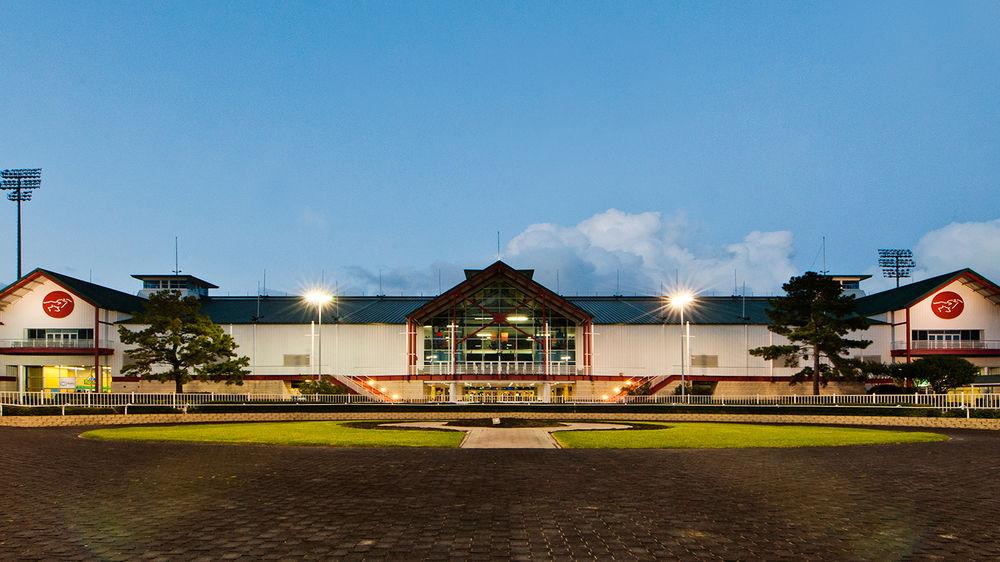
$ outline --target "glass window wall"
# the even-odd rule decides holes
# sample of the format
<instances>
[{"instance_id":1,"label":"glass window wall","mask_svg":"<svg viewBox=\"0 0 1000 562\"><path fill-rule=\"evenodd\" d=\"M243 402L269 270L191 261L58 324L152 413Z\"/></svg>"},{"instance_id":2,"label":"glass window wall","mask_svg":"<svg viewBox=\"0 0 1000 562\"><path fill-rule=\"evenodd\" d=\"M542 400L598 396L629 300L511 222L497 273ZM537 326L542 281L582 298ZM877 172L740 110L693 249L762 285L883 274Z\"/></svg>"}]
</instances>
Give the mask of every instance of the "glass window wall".
<instances>
[{"instance_id":1,"label":"glass window wall","mask_svg":"<svg viewBox=\"0 0 1000 562\"><path fill-rule=\"evenodd\" d=\"M470 367L481 365L486 373L489 365L539 366L539 373L543 364L573 366L577 364L576 345L578 329L575 321L543 308L538 302L518 290L498 282L484 288L449 312L435 317L423 327L425 365L450 364L454 350L454 363Z\"/></svg>"}]
</instances>

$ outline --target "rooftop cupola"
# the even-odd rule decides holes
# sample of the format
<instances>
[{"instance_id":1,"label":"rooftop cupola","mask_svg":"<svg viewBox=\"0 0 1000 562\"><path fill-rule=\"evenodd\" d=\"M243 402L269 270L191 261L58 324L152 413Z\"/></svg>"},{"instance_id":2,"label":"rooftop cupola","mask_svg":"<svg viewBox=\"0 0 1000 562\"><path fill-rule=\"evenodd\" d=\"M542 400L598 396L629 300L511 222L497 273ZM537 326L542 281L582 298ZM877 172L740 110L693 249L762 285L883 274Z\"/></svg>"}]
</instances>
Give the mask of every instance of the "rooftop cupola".
<instances>
[{"instance_id":1,"label":"rooftop cupola","mask_svg":"<svg viewBox=\"0 0 1000 562\"><path fill-rule=\"evenodd\" d=\"M860 282L864 280L869 279L872 275L860 274L827 274L828 277L839 283L844 294L849 295L859 298L866 296L865 291L860 288Z\"/></svg>"},{"instance_id":2,"label":"rooftop cupola","mask_svg":"<svg viewBox=\"0 0 1000 562\"><path fill-rule=\"evenodd\" d=\"M148 298L151 293L168 290L180 292L182 296L207 297L209 290L219 288L216 285L190 275L166 274L136 274L131 276L142 281L144 286L138 293L140 297Z\"/></svg>"}]
</instances>

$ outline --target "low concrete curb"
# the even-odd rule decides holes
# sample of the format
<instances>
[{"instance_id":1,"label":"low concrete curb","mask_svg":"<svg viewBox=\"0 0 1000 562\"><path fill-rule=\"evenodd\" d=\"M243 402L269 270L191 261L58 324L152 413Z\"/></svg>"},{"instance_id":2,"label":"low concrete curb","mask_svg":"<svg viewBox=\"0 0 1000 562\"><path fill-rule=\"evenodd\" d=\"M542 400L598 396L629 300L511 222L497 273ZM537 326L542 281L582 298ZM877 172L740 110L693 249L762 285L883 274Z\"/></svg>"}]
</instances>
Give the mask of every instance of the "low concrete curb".
<instances>
[{"instance_id":1,"label":"low concrete curb","mask_svg":"<svg viewBox=\"0 0 1000 562\"><path fill-rule=\"evenodd\" d=\"M281 421L393 420L443 420L506 417L570 420L713 422L792 423L799 424L876 426L892 426L933 428L1000 430L1000 419L935 418L882 416L788 415L685 413L632 413L542 412L536 411L514 412L395 412L388 410L384 412L270 413L168 414L41 416L0 416L0 426L15 427L50 427L198 423Z\"/></svg>"}]
</instances>

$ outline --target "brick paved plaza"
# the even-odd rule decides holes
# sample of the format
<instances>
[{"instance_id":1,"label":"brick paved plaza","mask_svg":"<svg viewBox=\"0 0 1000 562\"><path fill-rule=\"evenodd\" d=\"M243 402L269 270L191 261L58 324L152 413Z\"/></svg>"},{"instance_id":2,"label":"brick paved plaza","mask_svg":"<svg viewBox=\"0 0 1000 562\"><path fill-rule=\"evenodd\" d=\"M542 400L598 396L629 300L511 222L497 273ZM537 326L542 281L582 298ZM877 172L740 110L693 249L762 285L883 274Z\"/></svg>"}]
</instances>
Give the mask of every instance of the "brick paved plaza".
<instances>
[{"instance_id":1,"label":"brick paved plaza","mask_svg":"<svg viewBox=\"0 0 1000 562\"><path fill-rule=\"evenodd\" d=\"M947 430L950 442L893 446L776 450L505 450L348 449L106 442L79 439L80 428L30 429L0 428L2 488L0 559L216 559L226 557L348 559L651 559L655 558L796 559L984 559L1000 557L996 530L1000 515L1000 433Z\"/></svg>"}]
</instances>

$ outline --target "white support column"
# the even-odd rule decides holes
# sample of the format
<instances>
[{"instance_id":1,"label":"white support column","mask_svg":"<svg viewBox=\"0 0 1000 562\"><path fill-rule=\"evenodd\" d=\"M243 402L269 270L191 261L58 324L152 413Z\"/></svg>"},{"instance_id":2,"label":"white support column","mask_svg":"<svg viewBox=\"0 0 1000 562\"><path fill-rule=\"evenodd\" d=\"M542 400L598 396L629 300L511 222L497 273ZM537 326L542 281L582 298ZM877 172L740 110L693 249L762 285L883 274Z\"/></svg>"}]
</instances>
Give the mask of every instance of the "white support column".
<instances>
[{"instance_id":1,"label":"white support column","mask_svg":"<svg viewBox=\"0 0 1000 562\"><path fill-rule=\"evenodd\" d=\"M551 403L551 396L552 382L545 382L543 386L542 401L545 403Z\"/></svg>"},{"instance_id":2,"label":"white support column","mask_svg":"<svg viewBox=\"0 0 1000 562\"><path fill-rule=\"evenodd\" d=\"M449 383L449 401L454 402L458 402L458 395L457 382L453 381Z\"/></svg>"},{"instance_id":3,"label":"white support column","mask_svg":"<svg viewBox=\"0 0 1000 562\"><path fill-rule=\"evenodd\" d=\"M316 358L315 354L316 336L316 326L315 321L310 321L310 371L314 371L319 372L316 369ZM310 372L309 374L315 374L314 372Z\"/></svg>"}]
</instances>

